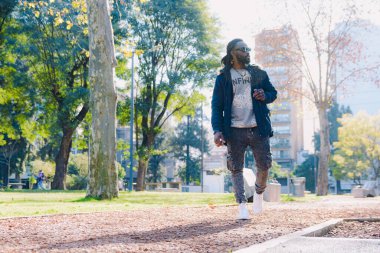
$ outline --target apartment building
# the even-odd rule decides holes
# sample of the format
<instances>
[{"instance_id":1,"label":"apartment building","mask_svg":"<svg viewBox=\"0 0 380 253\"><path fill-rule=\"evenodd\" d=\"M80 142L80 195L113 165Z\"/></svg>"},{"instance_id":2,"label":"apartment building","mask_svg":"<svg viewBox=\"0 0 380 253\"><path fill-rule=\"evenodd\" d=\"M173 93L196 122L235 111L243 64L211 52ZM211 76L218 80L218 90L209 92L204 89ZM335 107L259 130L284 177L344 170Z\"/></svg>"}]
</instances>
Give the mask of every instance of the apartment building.
<instances>
[{"instance_id":1,"label":"apartment building","mask_svg":"<svg viewBox=\"0 0 380 253\"><path fill-rule=\"evenodd\" d=\"M302 78L298 69L301 64L301 56L297 51L297 42L296 40L297 32L289 26L284 26L278 29L264 30L255 36L255 63L265 70L268 74L271 81L278 91L278 99L273 103L269 105L271 112L271 119L274 132L274 135L271 139L271 147L273 158L281 167L289 169L293 168L297 160L297 153L303 150L303 119L302 98L300 94L302 90Z\"/></svg>"}]
</instances>

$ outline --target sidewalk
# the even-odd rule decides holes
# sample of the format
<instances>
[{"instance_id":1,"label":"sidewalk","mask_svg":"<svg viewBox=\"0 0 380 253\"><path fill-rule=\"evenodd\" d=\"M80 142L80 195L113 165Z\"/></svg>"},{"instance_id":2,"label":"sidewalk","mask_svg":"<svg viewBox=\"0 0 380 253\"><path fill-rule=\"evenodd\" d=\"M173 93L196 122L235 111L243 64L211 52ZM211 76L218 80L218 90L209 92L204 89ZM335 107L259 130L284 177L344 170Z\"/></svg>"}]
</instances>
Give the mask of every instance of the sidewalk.
<instances>
[{"instance_id":1,"label":"sidewalk","mask_svg":"<svg viewBox=\"0 0 380 253\"><path fill-rule=\"evenodd\" d=\"M287 235L259 244L253 245L250 247L236 251L236 253L244 253L253 252L258 253L262 252L269 253L292 253L296 252L303 253L323 253L327 252L334 253L345 253L349 252L362 253L375 253L380 252L380 239L366 239L344 238L336 238L320 237L337 224L344 221L341 219L334 219L323 223L310 227L298 232Z\"/></svg>"}]
</instances>

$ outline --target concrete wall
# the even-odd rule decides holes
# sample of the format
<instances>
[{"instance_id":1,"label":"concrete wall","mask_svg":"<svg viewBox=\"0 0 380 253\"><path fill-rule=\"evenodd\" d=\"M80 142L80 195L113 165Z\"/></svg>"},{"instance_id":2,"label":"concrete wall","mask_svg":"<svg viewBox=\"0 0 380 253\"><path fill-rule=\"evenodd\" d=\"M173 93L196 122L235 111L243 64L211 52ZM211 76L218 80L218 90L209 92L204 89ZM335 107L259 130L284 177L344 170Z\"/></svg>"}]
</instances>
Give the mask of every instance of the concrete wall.
<instances>
[{"instance_id":1,"label":"concrete wall","mask_svg":"<svg viewBox=\"0 0 380 253\"><path fill-rule=\"evenodd\" d=\"M219 193L224 193L224 175L207 175L206 170L203 174L204 190L204 192Z\"/></svg>"}]
</instances>

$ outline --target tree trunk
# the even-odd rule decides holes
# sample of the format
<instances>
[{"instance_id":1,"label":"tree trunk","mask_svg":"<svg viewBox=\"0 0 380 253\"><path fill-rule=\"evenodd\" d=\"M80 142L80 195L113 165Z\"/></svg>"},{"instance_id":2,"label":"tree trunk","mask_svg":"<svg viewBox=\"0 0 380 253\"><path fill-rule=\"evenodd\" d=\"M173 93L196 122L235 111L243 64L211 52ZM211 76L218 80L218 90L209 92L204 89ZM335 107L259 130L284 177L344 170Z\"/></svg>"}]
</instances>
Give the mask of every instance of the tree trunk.
<instances>
[{"instance_id":1,"label":"tree trunk","mask_svg":"<svg viewBox=\"0 0 380 253\"><path fill-rule=\"evenodd\" d=\"M11 164L10 159L7 164L7 171L6 184L8 188L9 186L9 181L11 180L9 180L11 168Z\"/></svg>"},{"instance_id":2,"label":"tree trunk","mask_svg":"<svg viewBox=\"0 0 380 253\"><path fill-rule=\"evenodd\" d=\"M323 196L328 194L328 165L330 153L329 132L329 127L327 115L325 108L318 108L319 117L320 123L320 148L319 161L317 187L317 196Z\"/></svg>"},{"instance_id":3,"label":"tree trunk","mask_svg":"<svg viewBox=\"0 0 380 253\"><path fill-rule=\"evenodd\" d=\"M138 163L138 169L137 178L136 191L144 191L145 187L145 179L147 167L148 162L149 161L145 158L140 157Z\"/></svg>"},{"instance_id":4,"label":"tree trunk","mask_svg":"<svg viewBox=\"0 0 380 253\"><path fill-rule=\"evenodd\" d=\"M108 1L87 0L90 46L90 55L89 78L91 86L90 98L90 102L92 113L92 130L90 140L90 157L89 180L87 191L87 197L93 197L103 199L110 199L118 196L117 173L116 165L115 161L116 157L116 101L117 97L113 80L113 69L116 64L114 50L113 33L110 19L109 6Z\"/></svg>"},{"instance_id":5,"label":"tree trunk","mask_svg":"<svg viewBox=\"0 0 380 253\"><path fill-rule=\"evenodd\" d=\"M155 136L152 134L144 133L144 131L148 131L148 129L146 130L143 129L143 138L142 143L139 149L139 156L138 169L137 178L136 191L144 191L145 187L145 181L146 173L150 155L150 151L153 145Z\"/></svg>"},{"instance_id":6,"label":"tree trunk","mask_svg":"<svg viewBox=\"0 0 380 253\"><path fill-rule=\"evenodd\" d=\"M54 178L52 183L51 188L55 190L66 190L66 184L65 186L66 179L67 167L71 149L72 143L72 135L74 131L75 130L69 129L71 130L63 130L63 135L60 146L59 151L55 159L55 162L56 166Z\"/></svg>"}]
</instances>

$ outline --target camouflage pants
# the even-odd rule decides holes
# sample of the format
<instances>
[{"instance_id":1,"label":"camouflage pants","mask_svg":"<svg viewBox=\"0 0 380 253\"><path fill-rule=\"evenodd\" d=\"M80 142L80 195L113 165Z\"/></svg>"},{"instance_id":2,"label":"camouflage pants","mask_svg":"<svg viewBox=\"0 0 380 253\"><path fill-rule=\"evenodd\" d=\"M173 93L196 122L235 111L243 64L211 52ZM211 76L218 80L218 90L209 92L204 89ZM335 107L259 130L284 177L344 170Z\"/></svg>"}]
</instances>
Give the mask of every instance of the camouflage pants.
<instances>
[{"instance_id":1,"label":"camouflage pants","mask_svg":"<svg viewBox=\"0 0 380 253\"><path fill-rule=\"evenodd\" d=\"M268 171L272 164L272 158L270 150L269 137L261 137L257 127L253 128L232 128L231 136L227 142L227 168L231 171L233 184L235 192L235 198L237 203L247 202L245 195L243 173L245 151L248 146L251 147L254 157L257 169L256 178L256 191L259 195L264 192L266 187L266 183L268 176Z\"/></svg>"}]
</instances>

